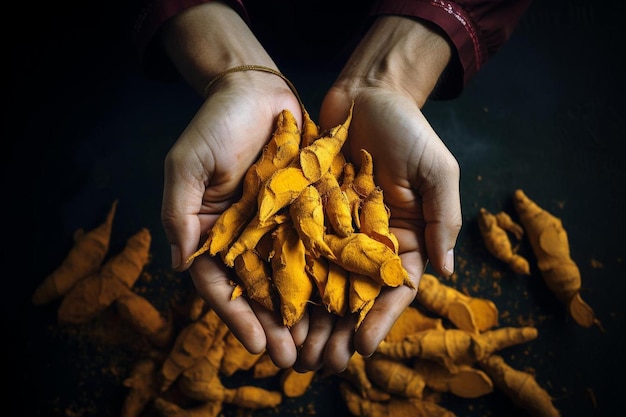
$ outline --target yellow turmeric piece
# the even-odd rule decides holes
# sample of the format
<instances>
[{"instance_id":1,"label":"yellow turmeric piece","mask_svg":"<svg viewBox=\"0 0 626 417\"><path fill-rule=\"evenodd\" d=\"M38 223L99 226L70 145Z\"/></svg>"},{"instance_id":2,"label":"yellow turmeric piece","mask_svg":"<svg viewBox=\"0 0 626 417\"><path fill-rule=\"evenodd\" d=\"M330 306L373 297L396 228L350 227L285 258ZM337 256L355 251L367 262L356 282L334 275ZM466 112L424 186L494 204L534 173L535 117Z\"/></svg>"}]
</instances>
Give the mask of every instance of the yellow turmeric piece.
<instances>
[{"instance_id":1,"label":"yellow turmeric piece","mask_svg":"<svg viewBox=\"0 0 626 417\"><path fill-rule=\"evenodd\" d=\"M87 323L112 304L117 298L127 293L128 289L133 287L150 258L151 235L148 229L142 228L127 240L125 247L118 253L107 260L98 272L80 281L64 296L57 312L58 322L68 324L80 324Z\"/></svg>"},{"instance_id":2,"label":"yellow turmeric piece","mask_svg":"<svg viewBox=\"0 0 626 417\"><path fill-rule=\"evenodd\" d=\"M350 211L352 219L358 230L360 227L360 218L359 214L361 201L361 197L355 190L353 185L356 175L356 171L354 165L348 162L344 165L343 176L340 186L341 190L345 193Z\"/></svg>"},{"instance_id":3,"label":"yellow turmeric piece","mask_svg":"<svg viewBox=\"0 0 626 417\"><path fill-rule=\"evenodd\" d=\"M222 411L223 407L223 403L220 401L208 401L188 408L184 408L175 403L162 398L156 398L153 403L155 411L157 411L162 417L218 417Z\"/></svg>"},{"instance_id":4,"label":"yellow turmeric piece","mask_svg":"<svg viewBox=\"0 0 626 417\"><path fill-rule=\"evenodd\" d=\"M356 351L351 357L346 368L342 373L338 374L341 378L350 382L359 392L361 396L367 399L375 401L386 401L391 398L391 394L375 386L372 382L366 370L366 359Z\"/></svg>"},{"instance_id":5,"label":"yellow turmeric piece","mask_svg":"<svg viewBox=\"0 0 626 417\"><path fill-rule=\"evenodd\" d=\"M374 180L374 172L372 155L365 149L360 149L361 159L361 164L359 169L355 176L351 186L362 199L366 199L376 187Z\"/></svg>"},{"instance_id":6,"label":"yellow turmeric piece","mask_svg":"<svg viewBox=\"0 0 626 417\"><path fill-rule=\"evenodd\" d=\"M481 332L496 326L498 323L498 310L494 303L490 300L468 296L452 287L441 283L433 274L423 274L419 285L419 289L416 299L424 308L440 316L448 318L457 328L468 331L475 332Z\"/></svg>"},{"instance_id":7,"label":"yellow turmeric piece","mask_svg":"<svg viewBox=\"0 0 626 417\"><path fill-rule=\"evenodd\" d=\"M303 116L303 126L301 136L301 142L300 146L303 147L309 146L315 140L319 137L320 132L319 127L312 119L310 115L304 107L302 110Z\"/></svg>"},{"instance_id":8,"label":"yellow turmeric piece","mask_svg":"<svg viewBox=\"0 0 626 417\"><path fill-rule=\"evenodd\" d=\"M280 379L281 390L284 396L291 398L299 397L305 394L308 389L311 385L316 375L316 371L298 372L292 368L288 368L282 371Z\"/></svg>"},{"instance_id":9,"label":"yellow turmeric piece","mask_svg":"<svg viewBox=\"0 0 626 417\"><path fill-rule=\"evenodd\" d=\"M42 282L35 290L32 297L33 304L40 305L48 303L53 300L66 294L76 283L85 278L96 273L100 267L107 253L109 248L112 225L118 201L115 199L103 223L86 233L80 228L74 236L74 244L59 266L50 274Z\"/></svg>"},{"instance_id":10,"label":"yellow turmeric piece","mask_svg":"<svg viewBox=\"0 0 626 417\"><path fill-rule=\"evenodd\" d=\"M515 193L514 200L515 207L537 260L537 265L548 287L567 308L569 314L577 324L587 328L596 325L601 326L592 309L580 296L581 283L582 283L580 271L577 265L571 257L568 236L561 220L545 210L526 196L522 190L518 189Z\"/></svg>"},{"instance_id":11,"label":"yellow turmeric piece","mask_svg":"<svg viewBox=\"0 0 626 417\"><path fill-rule=\"evenodd\" d=\"M530 275L530 269L528 261L523 257L515 252L513 248L507 232L507 227L519 233L518 225L514 223L510 217L502 212L497 215L493 214L484 208L480 208L478 222L480 232L487 249L493 256L509 265L510 268L516 273L526 275Z\"/></svg>"},{"instance_id":12,"label":"yellow turmeric piece","mask_svg":"<svg viewBox=\"0 0 626 417\"><path fill-rule=\"evenodd\" d=\"M382 289L382 285L376 282L364 275L352 272L350 272L349 277L348 304L351 312L359 314L355 328L359 328L366 316L373 306L375 301Z\"/></svg>"},{"instance_id":13,"label":"yellow turmeric piece","mask_svg":"<svg viewBox=\"0 0 626 417\"><path fill-rule=\"evenodd\" d=\"M408 277L408 273L402 265L400 257L391 249L384 244L375 240L363 233L354 233L347 237L342 237L330 234L325 235L325 240L337 259L334 261L347 270L368 276L376 282L385 286L396 287L402 285L406 285L412 288L414 287Z\"/></svg>"},{"instance_id":14,"label":"yellow turmeric piece","mask_svg":"<svg viewBox=\"0 0 626 417\"><path fill-rule=\"evenodd\" d=\"M227 326L223 322L212 308L206 312L199 320L191 323L186 326L178 333L173 345L163 363L159 372L159 376L161 381L161 392L165 392L180 375L184 371L206 355L207 352L215 341L222 339L228 330Z\"/></svg>"},{"instance_id":15,"label":"yellow turmeric piece","mask_svg":"<svg viewBox=\"0 0 626 417\"><path fill-rule=\"evenodd\" d=\"M550 394L538 384L534 376L529 373L515 369L508 365L500 355L492 355L480 362L480 365L491 378L495 386L501 391L515 404L522 409L526 410L530 415L540 417L558 417L561 415L558 409L554 406Z\"/></svg>"},{"instance_id":16,"label":"yellow turmeric piece","mask_svg":"<svg viewBox=\"0 0 626 417\"><path fill-rule=\"evenodd\" d=\"M213 256L228 247L253 215L257 205L256 198L263 182L267 180L277 170L285 167L291 163L300 150L300 144L301 136L295 118L289 110L285 109L278 115L277 126L268 143L264 148L258 161L249 168L244 177L242 197L221 214L209 232L209 236L202 245L187 261L188 263L201 254L207 252Z\"/></svg>"},{"instance_id":17,"label":"yellow turmeric piece","mask_svg":"<svg viewBox=\"0 0 626 417\"><path fill-rule=\"evenodd\" d=\"M392 397L389 401L373 401L365 398L358 394L350 384L342 381L339 386L341 395L345 402L347 407L351 414L357 417L386 417L409 416L450 417L455 417L455 414L434 402L411 398Z\"/></svg>"},{"instance_id":18,"label":"yellow turmeric piece","mask_svg":"<svg viewBox=\"0 0 626 417\"><path fill-rule=\"evenodd\" d=\"M225 343L223 339L215 341L204 356L182 372L178 379L177 386L184 395L192 399L200 401L208 401L206 392L210 389L213 379L219 375L221 363L224 353Z\"/></svg>"},{"instance_id":19,"label":"yellow turmeric piece","mask_svg":"<svg viewBox=\"0 0 626 417\"><path fill-rule=\"evenodd\" d=\"M135 331L146 338L151 343L156 347L160 348L164 348L168 346L172 339L174 330L172 320L164 317L148 299L128 289L126 294L119 297L115 302L117 310L122 318L126 320Z\"/></svg>"},{"instance_id":20,"label":"yellow turmeric piece","mask_svg":"<svg viewBox=\"0 0 626 417\"><path fill-rule=\"evenodd\" d=\"M247 297L258 302L270 311L275 311L273 289L271 281L271 272L269 264L262 259L255 250L247 250L235 259L234 265L237 276L241 281Z\"/></svg>"},{"instance_id":21,"label":"yellow turmeric piece","mask_svg":"<svg viewBox=\"0 0 626 417\"><path fill-rule=\"evenodd\" d=\"M384 244L397 253L399 245L397 238L389 229L389 225L390 211L384 202L382 188L376 187L369 191L368 195L362 202L360 213L360 226L359 231Z\"/></svg>"},{"instance_id":22,"label":"yellow turmeric piece","mask_svg":"<svg viewBox=\"0 0 626 417\"><path fill-rule=\"evenodd\" d=\"M407 306L403 311L391 328L384 340L389 343L401 342L406 336L425 330L431 329L444 330L442 319L439 317L430 317L414 306Z\"/></svg>"},{"instance_id":23,"label":"yellow turmeric piece","mask_svg":"<svg viewBox=\"0 0 626 417\"><path fill-rule=\"evenodd\" d=\"M271 260L273 282L280 301L280 310L284 325L290 328L302 318L313 293L313 284L306 272L305 248L296 231L289 221L279 225L273 234L274 238L274 253Z\"/></svg>"},{"instance_id":24,"label":"yellow turmeric piece","mask_svg":"<svg viewBox=\"0 0 626 417\"><path fill-rule=\"evenodd\" d=\"M352 107L344 123L332 129L325 135L317 139L310 145L301 149L299 155L290 166L277 170L261 187L258 197L258 212L260 223L263 224L281 209L292 203L305 188L319 180L330 169L333 159L340 151L347 137L348 131L352 116Z\"/></svg>"},{"instance_id":25,"label":"yellow turmeric piece","mask_svg":"<svg viewBox=\"0 0 626 417\"><path fill-rule=\"evenodd\" d=\"M490 354L505 348L534 340L537 336L537 329L533 327L503 327L478 334L459 329L427 330L406 336L401 342L390 343L383 340L378 347L376 351L396 359L406 359L416 357L437 361L453 372L457 372L459 365L470 365L487 358Z\"/></svg>"},{"instance_id":26,"label":"yellow turmeric piece","mask_svg":"<svg viewBox=\"0 0 626 417\"><path fill-rule=\"evenodd\" d=\"M321 197L317 189L313 186L309 184L300 194L289 207L289 213L294 226L307 251L317 257L323 256L329 259L335 259L332 251L324 241L325 228L324 219L324 214Z\"/></svg>"},{"instance_id":27,"label":"yellow turmeric piece","mask_svg":"<svg viewBox=\"0 0 626 417\"><path fill-rule=\"evenodd\" d=\"M216 375L205 385L206 389L196 391L197 397L202 397L201 401L205 401L209 402L216 401L227 404L232 404L243 408L252 409L269 408L278 406L282 401L282 394L278 391L273 391L251 385L244 385L230 388L223 385L218 375Z\"/></svg>"},{"instance_id":28,"label":"yellow turmeric piece","mask_svg":"<svg viewBox=\"0 0 626 417\"><path fill-rule=\"evenodd\" d=\"M340 236L349 236L354 230L351 208L346 194L341 189L336 178L330 171L322 176L320 180L314 184L318 191L322 200L322 204L325 218L328 222L332 231Z\"/></svg>"},{"instance_id":29,"label":"yellow turmeric piece","mask_svg":"<svg viewBox=\"0 0 626 417\"><path fill-rule=\"evenodd\" d=\"M375 354L365 362L366 372L372 382L385 391L391 394L405 397L422 399L426 384L423 377L416 371L398 360L392 359L379 354Z\"/></svg>"},{"instance_id":30,"label":"yellow turmeric piece","mask_svg":"<svg viewBox=\"0 0 626 417\"><path fill-rule=\"evenodd\" d=\"M273 361L267 351L264 351L260 357L256 362L253 367L253 377L258 379L271 377L281 372L282 368L279 368Z\"/></svg>"},{"instance_id":31,"label":"yellow turmeric piece","mask_svg":"<svg viewBox=\"0 0 626 417\"><path fill-rule=\"evenodd\" d=\"M322 297L323 304L324 304L329 312L339 316L344 316L348 308L347 291L349 283L349 272L340 266L332 262L328 263L328 276Z\"/></svg>"},{"instance_id":32,"label":"yellow turmeric piece","mask_svg":"<svg viewBox=\"0 0 626 417\"><path fill-rule=\"evenodd\" d=\"M262 353L250 353L232 332L228 332L224 338L224 352L219 369L221 374L225 376L231 376L236 372L242 370L250 370L259 359Z\"/></svg>"},{"instance_id":33,"label":"yellow turmeric piece","mask_svg":"<svg viewBox=\"0 0 626 417\"><path fill-rule=\"evenodd\" d=\"M223 261L227 266L232 267L234 266L234 259L245 251L255 249L261 239L266 235L272 232L278 224L282 223L287 219L287 215L278 214L261 226L258 216L255 216L246 226L236 240L228 250L224 256Z\"/></svg>"},{"instance_id":34,"label":"yellow turmeric piece","mask_svg":"<svg viewBox=\"0 0 626 417\"><path fill-rule=\"evenodd\" d=\"M158 389L156 384L157 378L157 364L154 358L148 357L139 360L133 367L129 376L123 380L123 385L129 390L122 404L120 415L122 417L139 417L143 412L146 407L158 394Z\"/></svg>"},{"instance_id":35,"label":"yellow turmeric piece","mask_svg":"<svg viewBox=\"0 0 626 417\"><path fill-rule=\"evenodd\" d=\"M463 365L459 366L456 372L451 372L444 366L437 362L431 360L416 358L412 366L414 370L422 376L427 387L432 390L438 392L449 392L462 398L477 398L493 392L493 382L485 372L467 365Z\"/></svg>"}]
</instances>

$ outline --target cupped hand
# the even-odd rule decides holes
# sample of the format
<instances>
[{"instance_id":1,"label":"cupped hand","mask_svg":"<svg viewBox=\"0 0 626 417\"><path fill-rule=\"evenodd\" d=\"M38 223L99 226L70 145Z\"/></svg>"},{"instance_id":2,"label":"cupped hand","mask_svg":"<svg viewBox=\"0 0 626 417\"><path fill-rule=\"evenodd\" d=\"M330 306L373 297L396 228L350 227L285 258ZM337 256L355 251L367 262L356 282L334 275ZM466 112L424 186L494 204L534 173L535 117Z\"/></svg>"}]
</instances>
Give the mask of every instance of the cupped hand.
<instances>
[{"instance_id":1,"label":"cupped hand","mask_svg":"<svg viewBox=\"0 0 626 417\"><path fill-rule=\"evenodd\" d=\"M357 168L360 164L360 149L366 149L373 157L375 182L382 188L385 201L391 212L390 229L398 237L401 260L415 288L404 285L396 288L384 288L359 328L354 332L356 318L352 315L337 319L321 311L315 311L315 327L312 312L307 337L301 349L297 365L302 370L324 367L337 373L345 368L351 355L356 351L365 356L371 355L404 309L414 300L419 281L429 261L438 275L449 276L454 270L453 250L462 222L459 185L459 167L456 160L427 121L414 99L398 91L382 87L367 87L351 93L335 87L331 89L324 99L320 113L320 127L325 128L337 125L344 120L353 99L354 107L348 139L344 148L347 160L353 162Z\"/></svg>"},{"instance_id":2,"label":"cupped hand","mask_svg":"<svg viewBox=\"0 0 626 417\"><path fill-rule=\"evenodd\" d=\"M206 254L196 257L190 265L185 262L206 239L208 232L221 213L240 198L242 180L246 171L256 160L275 128L278 114L288 108L301 126L302 112L298 100L282 79L275 75L256 71L230 73L214 85L209 96L167 154L165 161L165 174L161 218L172 251L172 264L175 270L182 271L188 269L199 294L216 312L250 352L259 352L267 348L275 363L282 367L291 366L296 359L296 343L300 343L298 333L292 334L275 315L242 296L231 301L233 271L223 265L219 257L213 258Z\"/></svg>"}]
</instances>

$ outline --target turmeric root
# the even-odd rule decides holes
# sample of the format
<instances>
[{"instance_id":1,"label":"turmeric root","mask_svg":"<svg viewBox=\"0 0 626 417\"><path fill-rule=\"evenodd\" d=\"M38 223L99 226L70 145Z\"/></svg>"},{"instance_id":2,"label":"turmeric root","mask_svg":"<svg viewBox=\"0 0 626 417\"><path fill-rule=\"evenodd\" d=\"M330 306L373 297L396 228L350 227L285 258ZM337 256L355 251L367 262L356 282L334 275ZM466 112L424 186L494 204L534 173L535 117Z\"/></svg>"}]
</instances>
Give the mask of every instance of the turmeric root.
<instances>
[{"instance_id":1,"label":"turmeric root","mask_svg":"<svg viewBox=\"0 0 626 417\"><path fill-rule=\"evenodd\" d=\"M379 354L376 354L365 361L366 372L372 382L385 391L391 394L409 398L422 398L426 384L423 377L416 371L398 360L388 358Z\"/></svg>"},{"instance_id":2,"label":"turmeric root","mask_svg":"<svg viewBox=\"0 0 626 417\"><path fill-rule=\"evenodd\" d=\"M289 211L292 222L307 251L317 257L322 255L328 259L335 259L331 250L325 242L323 237L325 233L324 214L321 197L318 191L314 186L310 185L305 188L290 206Z\"/></svg>"},{"instance_id":3,"label":"turmeric root","mask_svg":"<svg viewBox=\"0 0 626 417\"><path fill-rule=\"evenodd\" d=\"M473 332L481 332L491 328L498 324L498 310L494 303L490 300L468 296L452 287L446 285L440 282L434 275L428 274L423 274L416 299L424 308L436 314L449 319L457 328Z\"/></svg>"},{"instance_id":4,"label":"turmeric root","mask_svg":"<svg viewBox=\"0 0 626 417\"><path fill-rule=\"evenodd\" d=\"M143 336L156 347L160 348L164 348L168 346L172 339L174 329L172 320L164 317L147 298L128 290L126 294L117 298L115 303L120 316L127 321L132 328L138 333Z\"/></svg>"},{"instance_id":5,"label":"turmeric root","mask_svg":"<svg viewBox=\"0 0 626 417\"><path fill-rule=\"evenodd\" d=\"M247 250L235 259L234 265L236 273L241 281L247 295L250 299L258 302L270 311L275 311L273 289L271 281L271 272L269 264L264 261L254 250Z\"/></svg>"},{"instance_id":6,"label":"turmeric root","mask_svg":"<svg viewBox=\"0 0 626 417\"><path fill-rule=\"evenodd\" d=\"M223 339L215 341L204 356L182 372L178 380L177 386L183 394L192 399L200 401L205 401L209 399L206 393L211 387L214 378L219 375L222 359L224 355L225 343Z\"/></svg>"},{"instance_id":7,"label":"turmeric root","mask_svg":"<svg viewBox=\"0 0 626 417\"><path fill-rule=\"evenodd\" d=\"M186 262L190 262L199 255L208 251L210 255L214 256L226 248L236 237L252 216L257 206L256 198L262 183L268 179L276 170L283 168L290 164L300 150L300 134L295 118L289 110L285 109L278 115L277 126L268 143L264 148L260 158L249 168L244 177L243 190L241 199L224 211L210 230L209 235L203 244Z\"/></svg>"},{"instance_id":8,"label":"turmeric root","mask_svg":"<svg viewBox=\"0 0 626 417\"><path fill-rule=\"evenodd\" d=\"M397 238L389 229L389 222L390 212L384 202L382 189L377 186L370 190L368 195L363 201L360 212L360 227L359 231L384 244L397 254L399 245Z\"/></svg>"},{"instance_id":9,"label":"turmeric root","mask_svg":"<svg viewBox=\"0 0 626 417\"><path fill-rule=\"evenodd\" d=\"M287 215L278 215L278 214L263 225L260 224L258 216L255 216L246 226L236 240L228 250L223 258L224 263L229 267L233 267L235 258L247 250L255 249L259 241L266 235L274 230L277 225L287 220Z\"/></svg>"},{"instance_id":10,"label":"turmeric root","mask_svg":"<svg viewBox=\"0 0 626 417\"><path fill-rule=\"evenodd\" d=\"M491 378L496 387L508 397L519 407L529 412L530 415L540 417L559 417L560 413L553 404L552 399L548 392L538 384L536 378L531 374L523 371L517 370L508 365L501 356L496 355L492 355L480 362L480 365Z\"/></svg>"},{"instance_id":11,"label":"turmeric root","mask_svg":"<svg viewBox=\"0 0 626 417\"><path fill-rule=\"evenodd\" d=\"M218 417L222 411L223 406L221 401L208 401L188 408L184 408L174 403L163 398L156 398L153 403L155 411L164 417Z\"/></svg>"},{"instance_id":12,"label":"turmeric root","mask_svg":"<svg viewBox=\"0 0 626 417\"><path fill-rule=\"evenodd\" d=\"M382 285L374 281L365 275L352 272L350 272L349 277L348 303L351 312L359 314L355 328L359 328L366 316L373 306L376 299L382 289Z\"/></svg>"},{"instance_id":13,"label":"turmeric root","mask_svg":"<svg viewBox=\"0 0 626 417\"><path fill-rule=\"evenodd\" d=\"M340 151L346 139L352 116L352 107L344 123L330 130L327 134L316 140L310 145L301 149L299 155L290 166L277 170L261 187L258 197L258 211L260 223L263 224L281 209L292 203L305 188L319 180L329 170L334 158Z\"/></svg>"},{"instance_id":14,"label":"turmeric root","mask_svg":"<svg viewBox=\"0 0 626 417\"><path fill-rule=\"evenodd\" d=\"M224 323L215 312L213 309L209 310L197 321L190 323L179 332L170 351L162 364L159 375L161 380L161 392L166 391L182 372L193 365L197 361L205 355L215 341L219 340L224 337L228 329Z\"/></svg>"},{"instance_id":15,"label":"turmeric root","mask_svg":"<svg viewBox=\"0 0 626 417\"><path fill-rule=\"evenodd\" d=\"M348 236L354 231L352 214L350 205L346 193L342 191L338 182L334 175L328 172L317 182L314 185L318 190L321 197L325 218L327 219L331 229L340 236Z\"/></svg>"},{"instance_id":16,"label":"turmeric root","mask_svg":"<svg viewBox=\"0 0 626 417\"><path fill-rule=\"evenodd\" d=\"M224 338L224 352L220 366L220 373L226 376L231 376L236 372L240 370L250 370L259 359L263 352L259 353L250 353L232 332L228 332Z\"/></svg>"},{"instance_id":17,"label":"turmeric root","mask_svg":"<svg viewBox=\"0 0 626 417\"><path fill-rule=\"evenodd\" d=\"M347 291L349 283L349 272L340 266L332 262L330 262L328 266L328 276L322 297L323 304L324 304L329 312L339 316L344 316L348 308Z\"/></svg>"},{"instance_id":18,"label":"turmeric root","mask_svg":"<svg viewBox=\"0 0 626 417\"><path fill-rule=\"evenodd\" d=\"M149 402L156 398L158 391L156 383L157 379L157 362L152 358L148 357L140 360L134 365L130 375L123 381L123 385L129 389L122 405L122 408L120 413L121 417L139 417L143 412Z\"/></svg>"},{"instance_id":19,"label":"turmeric root","mask_svg":"<svg viewBox=\"0 0 626 417\"><path fill-rule=\"evenodd\" d=\"M255 409L277 407L282 401L282 396L280 392L276 391L271 391L260 387L249 385L245 385L232 388L228 388L223 385L219 377L216 374L208 383L204 384L202 390L195 390L196 397L202 401L218 401L223 403L230 404L249 409Z\"/></svg>"},{"instance_id":20,"label":"turmeric root","mask_svg":"<svg viewBox=\"0 0 626 417\"><path fill-rule=\"evenodd\" d=\"M292 368L288 368L282 371L280 381L281 389L284 396L291 398L298 397L304 395L307 390L311 385L316 374L316 371L298 372Z\"/></svg>"},{"instance_id":21,"label":"turmeric root","mask_svg":"<svg viewBox=\"0 0 626 417\"><path fill-rule=\"evenodd\" d=\"M384 244L371 238L363 233L353 233L347 237L341 237L329 234L325 235L325 241L334 253L336 258L335 262L347 270L365 275L371 278L376 282L385 286L396 287L400 285L406 285L413 288L414 286L408 277L408 273L402 265L400 257L392 250Z\"/></svg>"},{"instance_id":22,"label":"turmeric root","mask_svg":"<svg viewBox=\"0 0 626 417\"><path fill-rule=\"evenodd\" d=\"M601 326L591 307L583 301L580 295L581 281L581 275L578 267L571 257L567 232L564 228L561 220L543 209L527 197L523 191L519 189L515 191L514 204L529 241L537 260L537 265L548 287L567 308L568 312L577 324L588 328L595 324Z\"/></svg>"},{"instance_id":23,"label":"turmeric root","mask_svg":"<svg viewBox=\"0 0 626 417\"><path fill-rule=\"evenodd\" d=\"M444 330L442 319L438 317L430 317L425 314L414 306L408 306L403 311L391 328L384 340L389 343L401 342L406 336L425 330L431 329Z\"/></svg>"},{"instance_id":24,"label":"turmeric root","mask_svg":"<svg viewBox=\"0 0 626 417\"><path fill-rule=\"evenodd\" d=\"M274 238L274 254L271 259L274 285L280 300L280 310L284 325L290 328L296 324L303 316L313 292L313 285L306 272L305 248L297 233L289 222L279 225L273 234Z\"/></svg>"},{"instance_id":25,"label":"turmeric root","mask_svg":"<svg viewBox=\"0 0 626 417\"><path fill-rule=\"evenodd\" d=\"M375 401L386 401L391 398L391 394L373 385L366 371L366 359L356 351L351 357L346 369L338 376L352 383L359 392L361 396L367 399Z\"/></svg>"},{"instance_id":26,"label":"turmeric root","mask_svg":"<svg viewBox=\"0 0 626 417\"><path fill-rule=\"evenodd\" d=\"M493 392L493 382L485 372L467 365L461 365L454 373L449 371L446 367L434 361L418 358L413 362L413 369L422 376L427 387L436 392L449 392L462 398L476 398Z\"/></svg>"},{"instance_id":27,"label":"turmeric root","mask_svg":"<svg viewBox=\"0 0 626 417\"><path fill-rule=\"evenodd\" d=\"M129 238L123 250L106 261L98 272L79 282L65 295L57 312L58 322L65 324L80 324L87 323L108 307L118 298L127 293L129 288L133 287L150 257L151 234L148 229L143 228Z\"/></svg>"},{"instance_id":28,"label":"turmeric root","mask_svg":"<svg viewBox=\"0 0 626 417\"><path fill-rule=\"evenodd\" d=\"M360 149L361 159L361 165L352 182L352 187L361 198L364 199L368 197L372 191L376 188L373 173L373 164L372 155L365 149Z\"/></svg>"},{"instance_id":29,"label":"turmeric root","mask_svg":"<svg viewBox=\"0 0 626 417\"><path fill-rule=\"evenodd\" d=\"M470 365L484 359L496 351L533 340L537 337L537 329L533 327L503 327L478 334L459 329L427 330L407 336L400 342L391 343L383 341L379 344L377 351L392 358L405 359L416 357L437 361L453 372L457 371L459 365Z\"/></svg>"},{"instance_id":30,"label":"turmeric root","mask_svg":"<svg viewBox=\"0 0 626 417\"><path fill-rule=\"evenodd\" d=\"M479 229L487 249L493 256L509 265L510 268L516 273L526 275L530 275L530 269L527 259L514 252L505 227L511 228L519 235L518 225L513 222L510 217L502 212L497 215L493 214L481 207L478 219Z\"/></svg>"},{"instance_id":31,"label":"turmeric root","mask_svg":"<svg viewBox=\"0 0 626 417\"><path fill-rule=\"evenodd\" d=\"M96 273L100 267L107 253L109 246L113 220L117 205L117 199L112 205L103 223L85 234L81 228L75 235L74 245L70 250L60 265L36 288L32 298L33 304L42 305L66 294L76 283L85 278Z\"/></svg>"},{"instance_id":32,"label":"turmeric root","mask_svg":"<svg viewBox=\"0 0 626 417\"><path fill-rule=\"evenodd\" d=\"M339 386L341 394L351 414L358 417L387 417L408 416L423 417L421 416L438 417L455 417L455 414L439 405L434 402L416 399L391 398L389 401L381 402L369 400L361 396L346 382L342 381Z\"/></svg>"}]
</instances>

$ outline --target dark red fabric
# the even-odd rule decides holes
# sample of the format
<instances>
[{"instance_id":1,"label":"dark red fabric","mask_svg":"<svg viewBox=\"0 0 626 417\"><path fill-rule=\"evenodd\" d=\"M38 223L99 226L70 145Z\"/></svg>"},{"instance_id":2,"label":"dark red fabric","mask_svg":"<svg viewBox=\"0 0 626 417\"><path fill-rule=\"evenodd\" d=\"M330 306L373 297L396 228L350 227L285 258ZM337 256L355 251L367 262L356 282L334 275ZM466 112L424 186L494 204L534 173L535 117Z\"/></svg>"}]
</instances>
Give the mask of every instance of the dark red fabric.
<instances>
[{"instance_id":1,"label":"dark red fabric","mask_svg":"<svg viewBox=\"0 0 626 417\"><path fill-rule=\"evenodd\" d=\"M370 12L371 17L389 14L407 16L429 22L439 28L449 38L455 54L435 93L436 98L449 98L457 96L467 83L497 51L508 39L532 0L472 0L468 1L418 0L376 0ZM153 42L159 29L168 19L186 9L212 0L148 0L138 17L134 32L135 42L144 71L150 76L161 78L168 72L168 63L157 42ZM228 2L246 22L250 23L250 17L242 0L233 0ZM306 16L297 16L296 19L306 19ZM268 2L268 7L279 2ZM368 7L369 2L363 2L364 7Z\"/></svg>"},{"instance_id":2,"label":"dark red fabric","mask_svg":"<svg viewBox=\"0 0 626 417\"><path fill-rule=\"evenodd\" d=\"M433 23L446 33L456 50L462 69L462 85L465 85L509 38L514 29L530 4L532 0L483 0L461 1L423 0L378 0L372 11L373 15L392 14L416 17Z\"/></svg>"}]
</instances>

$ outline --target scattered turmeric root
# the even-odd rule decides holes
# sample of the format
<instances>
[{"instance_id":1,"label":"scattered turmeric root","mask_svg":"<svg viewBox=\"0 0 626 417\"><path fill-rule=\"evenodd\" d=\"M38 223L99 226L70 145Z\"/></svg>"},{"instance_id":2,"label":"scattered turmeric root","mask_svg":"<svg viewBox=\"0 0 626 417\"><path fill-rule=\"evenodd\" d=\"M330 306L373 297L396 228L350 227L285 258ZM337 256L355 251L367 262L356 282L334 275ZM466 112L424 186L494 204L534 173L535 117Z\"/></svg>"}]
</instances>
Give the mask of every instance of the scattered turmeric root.
<instances>
[{"instance_id":1,"label":"scattered turmeric root","mask_svg":"<svg viewBox=\"0 0 626 417\"><path fill-rule=\"evenodd\" d=\"M427 330L406 336L402 341L391 343L383 340L376 351L392 358L405 359L416 357L437 361L453 372L457 371L460 365L471 365L486 358L496 351L533 340L537 337L537 329L533 327L503 327L478 334L459 329Z\"/></svg>"},{"instance_id":2,"label":"scattered turmeric root","mask_svg":"<svg viewBox=\"0 0 626 417\"><path fill-rule=\"evenodd\" d=\"M77 284L65 295L57 312L59 322L69 324L81 324L86 323L94 318L102 311L110 306L117 298L128 293L129 289L133 287L150 258L151 235L148 229L143 228L129 238L123 250L105 262L99 271L87 278L82 280Z\"/></svg>"},{"instance_id":3,"label":"scattered turmeric root","mask_svg":"<svg viewBox=\"0 0 626 417\"><path fill-rule=\"evenodd\" d=\"M65 295L76 283L85 278L96 273L100 267L108 251L113 221L118 201L114 200L105 221L97 227L86 233L80 228L75 235L74 244L62 262L36 289L32 297L33 304L40 305L45 304L57 298Z\"/></svg>"},{"instance_id":4,"label":"scattered turmeric root","mask_svg":"<svg viewBox=\"0 0 626 417\"><path fill-rule=\"evenodd\" d=\"M587 328L594 325L601 326L591 307L583 301L580 295L581 283L581 275L578 266L571 258L568 237L561 220L543 209L528 197L521 189L515 190L514 203L521 222L526 232L531 246L537 259L537 265L547 285L550 289L567 308L568 312L577 324Z\"/></svg>"},{"instance_id":5,"label":"scattered turmeric root","mask_svg":"<svg viewBox=\"0 0 626 417\"><path fill-rule=\"evenodd\" d=\"M468 296L452 287L446 285L440 282L434 275L428 274L423 274L416 299L424 308L442 317L448 318L457 328L473 332L482 332L498 325L498 310L494 303L490 300Z\"/></svg>"},{"instance_id":6,"label":"scattered turmeric root","mask_svg":"<svg viewBox=\"0 0 626 417\"><path fill-rule=\"evenodd\" d=\"M481 361L480 365L491 378L496 387L504 393L519 407L529 412L530 415L540 417L559 417L560 413L555 407L550 396L546 390L539 385L533 375L523 371L517 370L508 365L501 356L495 355L490 355L489 357Z\"/></svg>"},{"instance_id":7,"label":"scattered turmeric root","mask_svg":"<svg viewBox=\"0 0 626 417\"><path fill-rule=\"evenodd\" d=\"M530 269L528 261L514 251L506 231L509 230L517 236L522 236L521 226L513 222L511 218L506 213L502 212L495 215L491 213L484 208L481 208L479 213L478 222L480 231L487 249L493 256L509 265L512 270L516 273L526 275L530 275Z\"/></svg>"}]
</instances>

